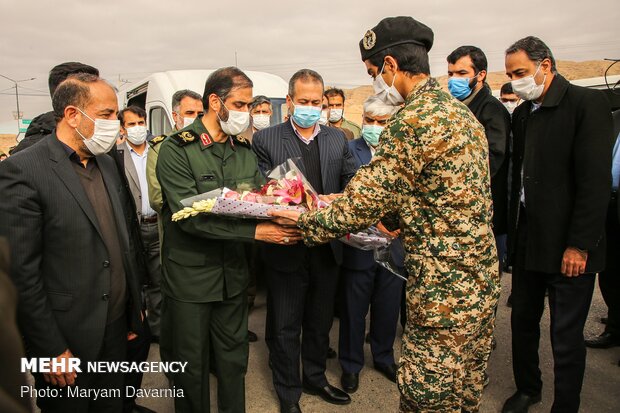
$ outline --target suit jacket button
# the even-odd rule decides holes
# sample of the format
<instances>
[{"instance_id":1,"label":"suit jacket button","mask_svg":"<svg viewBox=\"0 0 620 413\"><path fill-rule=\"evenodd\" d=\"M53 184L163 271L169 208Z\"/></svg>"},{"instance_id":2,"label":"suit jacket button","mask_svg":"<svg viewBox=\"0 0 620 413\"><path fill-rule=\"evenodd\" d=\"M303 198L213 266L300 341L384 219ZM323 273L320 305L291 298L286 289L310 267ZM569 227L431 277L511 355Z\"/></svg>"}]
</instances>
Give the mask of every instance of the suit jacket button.
<instances>
[{"instance_id":1,"label":"suit jacket button","mask_svg":"<svg viewBox=\"0 0 620 413\"><path fill-rule=\"evenodd\" d=\"M110 267L110 262L106 260L103 263L103 267L106 268Z\"/></svg>"},{"instance_id":2,"label":"suit jacket button","mask_svg":"<svg viewBox=\"0 0 620 413\"><path fill-rule=\"evenodd\" d=\"M104 301L108 301L109 299L109 294L103 294L102 296L102 300Z\"/></svg>"}]
</instances>

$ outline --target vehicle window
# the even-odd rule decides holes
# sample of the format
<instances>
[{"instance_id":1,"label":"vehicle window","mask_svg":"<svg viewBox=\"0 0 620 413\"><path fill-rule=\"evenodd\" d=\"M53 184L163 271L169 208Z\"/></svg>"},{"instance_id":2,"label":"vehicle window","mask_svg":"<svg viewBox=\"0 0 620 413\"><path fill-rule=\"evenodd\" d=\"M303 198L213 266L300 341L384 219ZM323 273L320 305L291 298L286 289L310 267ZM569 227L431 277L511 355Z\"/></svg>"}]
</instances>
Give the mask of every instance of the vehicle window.
<instances>
[{"instance_id":1,"label":"vehicle window","mask_svg":"<svg viewBox=\"0 0 620 413\"><path fill-rule=\"evenodd\" d=\"M163 135L168 135L171 133L172 129L171 123L165 110L161 107L155 107L150 110L149 119L149 129L152 134L156 136Z\"/></svg>"}]
</instances>

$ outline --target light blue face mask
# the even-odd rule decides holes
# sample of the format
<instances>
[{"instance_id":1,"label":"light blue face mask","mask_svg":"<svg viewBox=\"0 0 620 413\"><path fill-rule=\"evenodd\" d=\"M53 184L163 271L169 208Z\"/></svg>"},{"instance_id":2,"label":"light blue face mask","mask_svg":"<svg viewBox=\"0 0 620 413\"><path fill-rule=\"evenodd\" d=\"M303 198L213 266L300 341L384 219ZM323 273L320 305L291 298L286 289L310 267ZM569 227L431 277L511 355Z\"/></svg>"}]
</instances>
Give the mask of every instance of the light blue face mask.
<instances>
[{"instance_id":1,"label":"light blue face mask","mask_svg":"<svg viewBox=\"0 0 620 413\"><path fill-rule=\"evenodd\" d=\"M448 81L448 88L453 97L461 101L467 98L472 92L472 86L470 86L470 78L451 77Z\"/></svg>"},{"instance_id":2,"label":"light blue face mask","mask_svg":"<svg viewBox=\"0 0 620 413\"><path fill-rule=\"evenodd\" d=\"M294 111L292 117L293 121L302 128L309 128L315 125L319 120L321 116L322 107L306 106L302 106L294 105Z\"/></svg>"},{"instance_id":3,"label":"light blue face mask","mask_svg":"<svg viewBox=\"0 0 620 413\"><path fill-rule=\"evenodd\" d=\"M380 135L384 128L383 126L375 125L362 125L362 137L366 142L369 146L376 147L379 143L379 139Z\"/></svg>"}]
</instances>

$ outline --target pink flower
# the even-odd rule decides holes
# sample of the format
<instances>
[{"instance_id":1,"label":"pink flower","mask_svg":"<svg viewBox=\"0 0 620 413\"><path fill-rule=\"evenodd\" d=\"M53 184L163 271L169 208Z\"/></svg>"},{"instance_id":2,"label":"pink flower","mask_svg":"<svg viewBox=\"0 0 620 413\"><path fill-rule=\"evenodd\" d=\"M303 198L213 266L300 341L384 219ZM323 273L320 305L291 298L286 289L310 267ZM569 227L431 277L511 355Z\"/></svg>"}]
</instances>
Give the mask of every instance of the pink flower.
<instances>
[{"instance_id":1,"label":"pink flower","mask_svg":"<svg viewBox=\"0 0 620 413\"><path fill-rule=\"evenodd\" d=\"M240 198L240 194L234 191L229 191L224 194L224 198L231 199L238 199Z\"/></svg>"},{"instance_id":2,"label":"pink flower","mask_svg":"<svg viewBox=\"0 0 620 413\"><path fill-rule=\"evenodd\" d=\"M298 175L293 179L283 179L279 182L281 189L273 190L273 195L281 197L281 202L291 204L301 204L304 200L304 187L302 179Z\"/></svg>"}]
</instances>

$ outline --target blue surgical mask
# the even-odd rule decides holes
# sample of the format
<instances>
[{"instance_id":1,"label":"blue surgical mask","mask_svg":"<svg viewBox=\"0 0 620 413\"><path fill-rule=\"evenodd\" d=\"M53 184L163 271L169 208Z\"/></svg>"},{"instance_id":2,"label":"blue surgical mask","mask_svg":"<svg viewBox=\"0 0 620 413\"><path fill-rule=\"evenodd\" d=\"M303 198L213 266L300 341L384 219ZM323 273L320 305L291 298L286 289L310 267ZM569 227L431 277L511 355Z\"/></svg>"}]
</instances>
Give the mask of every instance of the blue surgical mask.
<instances>
[{"instance_id":1,"label":"blue surgical mask","mask_svg":"<svg viewBox=\"0 0 620 413\"><path fill-rule=\"evenodd\" d=\"M312 106L303 106L293 105L294 107L292 118L295 123L302 128L309 128L316 124L319 120L321 116L322 107L320 106L316 107Z\"/></svg>"},{"instance_id":2,"label":"blue surgical mask","mask_svg":"<svg viewBox=\"0 0 620 413\"><path fill-rule=\"evenodd\" d=\"M375 125L362 125L362 137L366 142L370 146L374 147L378 146L379 142L379 138L384 128L383 126Z\"/></svg>"},{"instance_id":3,"label":"blue surgical mask","mask_svg":"<svg viewBox=\"0 0 620 413\"><path fill-rule=\"evenodd\" d=\"M470 86L470 78L451 77L448 81L448 88L452 96L461 101L465 99L472 93L472 89L475 84Z\"/></svg>"}]
</instances>

